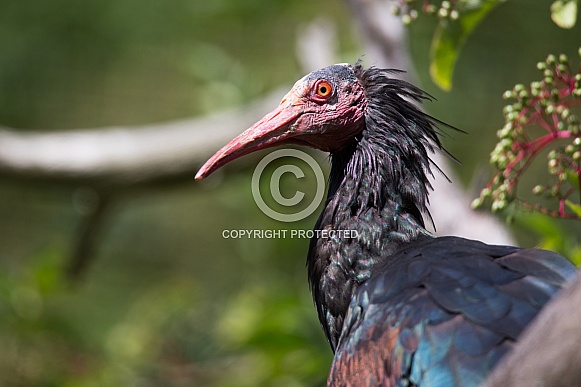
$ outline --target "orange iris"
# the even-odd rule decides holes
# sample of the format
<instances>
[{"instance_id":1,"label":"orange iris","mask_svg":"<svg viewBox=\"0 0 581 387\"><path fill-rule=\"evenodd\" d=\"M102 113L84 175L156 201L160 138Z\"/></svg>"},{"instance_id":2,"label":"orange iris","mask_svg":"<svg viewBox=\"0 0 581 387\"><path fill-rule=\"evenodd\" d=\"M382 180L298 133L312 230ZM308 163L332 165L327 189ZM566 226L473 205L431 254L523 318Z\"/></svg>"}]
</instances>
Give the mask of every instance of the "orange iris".
<instances>
[{"instance_id":1,"label":"orange iris","mask_svg":"<svg viewBox=\"0 0 581 387\"><path fill-rule=\"evenodd\" d=\"M317 83L315 91L318 96L321 97L326 98L330 96L332 92L332 87L330 83L326 81L321 81Z\"/></svg>"}]
</instances>

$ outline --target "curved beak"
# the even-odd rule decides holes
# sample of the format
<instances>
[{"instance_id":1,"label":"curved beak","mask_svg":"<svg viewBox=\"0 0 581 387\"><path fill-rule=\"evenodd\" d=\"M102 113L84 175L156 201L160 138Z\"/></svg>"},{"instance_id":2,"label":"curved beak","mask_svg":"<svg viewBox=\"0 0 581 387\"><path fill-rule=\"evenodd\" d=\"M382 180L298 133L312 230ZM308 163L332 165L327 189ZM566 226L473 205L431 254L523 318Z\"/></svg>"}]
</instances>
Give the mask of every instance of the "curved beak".
<instances>
[{"instance_id":1,"label":"curved beak","mask_svg":"<svg viewBox=\"0 0 581 387\"><path fill-rule=\"evenodd\" d=\"M217 152L200 168L195 177L196 180L201 180L208 176L216 170L233 160L252 152L281 144L286 139L296 136L300 131L295 130L293 124L303 112L302 106L287 99L288 94L276 109L269 113L251 127L242 133L223 147Z\"/></svg>"}]
</instances>

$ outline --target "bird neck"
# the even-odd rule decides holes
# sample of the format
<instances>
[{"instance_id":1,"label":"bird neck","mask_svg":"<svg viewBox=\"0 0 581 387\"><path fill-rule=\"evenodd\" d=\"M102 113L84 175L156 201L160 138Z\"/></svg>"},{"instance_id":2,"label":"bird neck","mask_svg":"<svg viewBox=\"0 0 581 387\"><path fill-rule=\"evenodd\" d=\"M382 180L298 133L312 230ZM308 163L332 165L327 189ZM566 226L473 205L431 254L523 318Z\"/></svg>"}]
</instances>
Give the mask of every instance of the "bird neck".
<instances>
[{"instance_id":1,"label":"bird neck","mask_svg":"<svg viewBox=\"0 0 581 387\"><path fill-rule=\"evenodd\" d=\"M404 156L393 150L382 150L385 146L378 142L376 137L363 132L361 137L345 149L332 155L332 164L329 182L329 189L325 211L333 214L328 225L343 223L346 219L358 219L364 222L364 214L371 212L381 214L381 221L376 219L383 231L396 234L395 239L400 239L403 235L414 234L411 229L424 226L422 212L427 212L426 204L428 187L423 173L418 174L417 167L403 163Z\"/></svg>"},{"instance_id":2,"label":"bird neck","mask_svg":"<svg viewBox=\"0 0 581 387\"><path fill-rule=\"evenodd\" d=\"M332 161L327 202L318 224L319 229L329 229L353 231L350 235L359 234L355 240L339 240L331 242L343 246L355 242L360 245L361 251L372 257L376 264L387 260L398 247L415 239L420 235L430 234L425 230L422 212L427 213L426 204L429 186L424 170L414 165L407 165L405 161L410 159L410 155L401 154L395 149L386 149L382 137L377 130L370 131L364 130L358 138L347 147L331 156ZM354 272L355 277L361 280L367 279L371 273L372 265L364 270ZM338 260L352 261L353 257L346 254L337 257Z\"/></svg>"},{"instance_id":3,"label":"bird neck","mask_svg":"<svg viewBox=\"0 0 581 387\"><path fill-rule=\"evenodd\" d=\"M333 349L337 345L344 318L354 290L372 276L376 267L390 264L390 258L401 246L423 237L431 236L425 229L421 213L425 208L425 203L421 201L426 188L423 174L417 177L415 167L401 164L404 156L384 149L385 145L378 143L378 137L364 130L359 138L339 152L333 154L329 185L329 191L325 208L319 219L315 228L319 230L333 230L341 232L350 238L314 238L311 242L308 258L309 278L319 317Z\"/></svg>"},{"instance_id":4,"label":"bird neck","mask_svg":"<svg viewBox=\"0 0 581 387\"><path fill-rule=\"evenodd\" d=\"M349 230L350 239L342 238L312 238L308 256L309 280L320 319L332 348L336 348L345 315L355 289L372 276L379 267L383 269L394 264L394 253L404 245L420 239L433 237L424 227L422 213L429 214L427 208L428 192L431 188L428 179L432 167L436 168L428 154L438 150L447 154L440 141L438 125L451 127L418 109L411 101L419 102L432 99L429 95L408 82L390 77L394 71L373 68L364 69L359 62L352 68L364 93L365 112L363 129L353 141L333 154L328 197L325 208L316 225L316 230Z\"/></svg>"}]
</instances>

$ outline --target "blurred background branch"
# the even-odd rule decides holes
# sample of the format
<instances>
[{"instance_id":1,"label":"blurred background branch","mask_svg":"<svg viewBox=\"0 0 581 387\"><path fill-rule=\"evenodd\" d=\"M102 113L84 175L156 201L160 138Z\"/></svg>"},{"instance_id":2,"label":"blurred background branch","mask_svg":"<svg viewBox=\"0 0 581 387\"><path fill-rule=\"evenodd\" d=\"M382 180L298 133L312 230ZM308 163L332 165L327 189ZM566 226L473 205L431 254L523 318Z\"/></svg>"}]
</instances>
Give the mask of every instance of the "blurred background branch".
<instances>
[{"instance_id":1,"label":"blurred background branch","mask_svg":"<svg viewBox=\"0 0 581 387\"><path fill-rule=\"evenodd\" d=\"M0 127L0 176L23 180L41 180L81 185L112 186L127 186L139 184L148 184L191 177L196 169L220 146L252 124L255 120L277 104L284 93L282 88L259 100L242 107L200 118L132 128L105 128L59 131L23 132Z\"/></svg>"}]
</instances>

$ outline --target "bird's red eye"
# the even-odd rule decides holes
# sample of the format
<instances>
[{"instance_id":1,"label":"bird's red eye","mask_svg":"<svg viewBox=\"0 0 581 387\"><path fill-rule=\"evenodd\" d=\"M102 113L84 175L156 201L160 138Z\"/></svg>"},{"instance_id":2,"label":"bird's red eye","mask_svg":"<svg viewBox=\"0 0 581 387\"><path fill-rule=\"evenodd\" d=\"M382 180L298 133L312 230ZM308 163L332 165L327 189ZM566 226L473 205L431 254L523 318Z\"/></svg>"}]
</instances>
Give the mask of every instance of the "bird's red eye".
<instances>
[{"instance_id":1,"label":"bird's red eye","mask_svg":"<svg viewBox=\"0 0 581 387\"><path fill-rule=\"evenodd\" d=\"M317 82L314 88L315 95L320 99L325 99L331 96L332 92L332 88L331 84L327 81L322 80L324 81L321 81Z\"/></svg>"}]
</instances>

